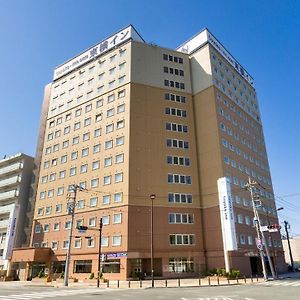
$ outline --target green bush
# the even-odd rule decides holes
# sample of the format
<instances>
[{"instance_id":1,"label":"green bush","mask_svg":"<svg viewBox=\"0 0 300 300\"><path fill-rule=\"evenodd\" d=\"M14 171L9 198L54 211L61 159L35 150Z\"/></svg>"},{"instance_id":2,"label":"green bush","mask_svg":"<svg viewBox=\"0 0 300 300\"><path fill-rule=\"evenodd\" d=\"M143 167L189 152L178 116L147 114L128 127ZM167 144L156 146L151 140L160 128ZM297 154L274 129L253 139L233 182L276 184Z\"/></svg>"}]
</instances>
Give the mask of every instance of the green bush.
<instances>
[{"instance_id":1,"label":"green bush","mask_svg":"<svg viewBox=\"0 0 300 300\"><path fill-rule=\"evenodd\" d=\"M43 278L45 275L43 270L40 270L38 274L38 278Z\"/></svg>"},{"instance_id":2,"label":"green bush","mask_svg":"<svg viewBox=\"0 0 300 300\"><path fill-rule=\"evenodd\" d=\"M92 272L89 277L89 279L94 279L94 273Z\"/></svg>"},{"instance_id":3,"label":"green bush","mask_svg":"<svg viewBox=\"0 0 300 300\"><path fill-rule=\"evenodd\" d=\"M64 277L64 271L62 272L61 273L59 277L61 279L65 278Z\"/></svg>"},{"instance_id":4,"label":"green bush","mask_svg":"<svg viewBox=\"0 0 300 300\"><path fill-rule=\"evenodd\" d=\"M241 275L239 270L235 269L234 269L230 270L230 271L228 275L229 278L233 278L240 277L240 275Z\"/></svg>"}]
</instances>

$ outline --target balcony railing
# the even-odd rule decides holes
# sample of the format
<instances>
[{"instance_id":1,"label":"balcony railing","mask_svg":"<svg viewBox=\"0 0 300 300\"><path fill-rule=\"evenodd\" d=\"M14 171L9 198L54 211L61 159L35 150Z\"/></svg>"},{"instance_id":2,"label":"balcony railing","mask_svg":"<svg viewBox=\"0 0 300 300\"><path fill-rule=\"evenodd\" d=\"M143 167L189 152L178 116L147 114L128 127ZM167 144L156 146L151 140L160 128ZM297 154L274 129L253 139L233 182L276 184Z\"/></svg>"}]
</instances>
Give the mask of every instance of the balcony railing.
<instances>
[{"instance_id":1,"label":"balcony railing","mask_svg":"<svg viewBox=\"0 0 300 300\"><path fill-rule=\"evenodd\" d=\"M6 200L14 198L18 196L18 190L13 190L11 191L0 193L0 201L2 200Z\"/></svg>"},{"instance_id":2,"label":"balcony railing","mask_svg":"<svg viewBox=\"0 0 300 300\"><path fill-rule=\"evenodd\" d=\"M0 215L7 214L9 214L12 209L14 208L14 204L12 204L8 205L0 206Z\"/></svg>"},{"instance_id":3,"label":"balcony railing","mask_svg":"<svg viewBox=\"0 0 300 300\"><path fill-rule=\"evenodd\" d=\"M19 183L21 178L20 176L16 176L2 180L0 180L0 188L2 187L11 185Z\"/></svg>"},{"instance_id":4,"label":"balcony railing","mask_svg":"<svg viewBox=\"0 0 300 300\"><path fill-rule=\"evenodd\" d=\"M14 164L13 164L0 168L0 176L5 174L9 174L15 172L15 171L19 171L23 166L23 163L22 162L18 162Z\"/></svg>"}]
</instances>

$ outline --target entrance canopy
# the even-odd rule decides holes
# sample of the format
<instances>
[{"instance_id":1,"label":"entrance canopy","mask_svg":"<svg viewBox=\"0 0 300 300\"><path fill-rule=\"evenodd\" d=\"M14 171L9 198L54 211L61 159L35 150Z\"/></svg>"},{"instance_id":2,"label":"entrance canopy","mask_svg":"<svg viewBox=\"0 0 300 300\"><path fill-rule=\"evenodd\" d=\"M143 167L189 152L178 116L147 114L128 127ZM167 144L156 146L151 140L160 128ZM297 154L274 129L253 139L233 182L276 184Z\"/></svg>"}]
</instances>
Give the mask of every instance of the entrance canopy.
<instances>
[{"instance_id":1,"label":"entrance canopy","mask_svg":"<svg viewBox=\"0 0 300 300\"><path fill-rule=\"evenodd\" d=\"M12 255L11 262L47 262L51 259L52 252L51 248L21 248L17 249L13 249Z\"/></svg>"}]
</instances>

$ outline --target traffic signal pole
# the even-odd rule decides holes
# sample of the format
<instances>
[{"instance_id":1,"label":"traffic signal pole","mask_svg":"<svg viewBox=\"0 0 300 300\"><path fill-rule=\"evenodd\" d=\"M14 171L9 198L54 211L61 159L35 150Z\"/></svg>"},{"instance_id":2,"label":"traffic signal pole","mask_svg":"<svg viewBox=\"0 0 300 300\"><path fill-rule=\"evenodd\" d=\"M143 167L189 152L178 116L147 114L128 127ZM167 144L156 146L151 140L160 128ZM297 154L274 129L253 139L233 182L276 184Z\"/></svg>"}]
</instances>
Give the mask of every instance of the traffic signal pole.
<instances>
[{"instance_id":1,"label":"traffic signal pole","mask_svg":"<svg viewBox=\"0 0 300 300\"><path fill-rule=\"evenodd\" d=\"M294 263L293 259L292 254L290 243L290 241L288 229L288 225L289 225L287 221L284 221L285 230L286 234L286 236L288 243L289 253L290 257L291 265L293 272L295 272Z\"/></svg>"},{"instance_id":2,"label":"traffic signal pole","mask_svg":"<svg viewBox=\"0 0 300 300\"><path fill-rule=\"evenodd\" d=\"M100 275L101 259L101 245L102 233L102 229L103 225L102 218L100 218L99 227L99 239L98 256L98 267L97 274L98 272L97 281L97 286L99 289L100 283Z\"/></svg>"}]
</instances>

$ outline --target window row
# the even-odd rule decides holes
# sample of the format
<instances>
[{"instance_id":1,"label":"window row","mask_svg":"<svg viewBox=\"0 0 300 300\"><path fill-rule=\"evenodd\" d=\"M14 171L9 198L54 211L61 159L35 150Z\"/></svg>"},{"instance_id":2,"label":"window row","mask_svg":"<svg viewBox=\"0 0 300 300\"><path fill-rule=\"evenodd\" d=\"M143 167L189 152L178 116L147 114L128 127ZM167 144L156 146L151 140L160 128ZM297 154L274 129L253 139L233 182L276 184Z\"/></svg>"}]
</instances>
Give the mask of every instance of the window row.
<instances>
[{"instance_id":1,"label":"window row","mask_svg":"<svg viewBox=\"0 0 300 300\"><path fill-rule=\"evenodd\" d=\"M191 194L175 193L168 193L168 202L173 203L187 203L191 204L193 202L193 198Z\"/></svg>"},{"instance_id":2,"label":"window row","mask_svg":"<svg viewBox=\"0 0 300 300\"><path fill-rule=\"evenodd\" d=\"M187 113L186 110L179 109L175 108L171 108L167 107L166 109L165 107L165 114L174 116L183 117L187 117Z\"/></svg>"},{"instance_id":3,"label":"window row","mask_svg":"<svg viewBox=\"0 0 300 300\"><path fill-rule=\"evenodd\" d=\"M182 103L186 103L186 97L184 96L178 95L167 93L165 93L165 100L176 102Z\"/></svg>"},{"instance_id":4,"label":"window row","mask_svg":"<svg viewBox=\"0 0 300 300\"><path fill-rule=\"evenodd\" d=\"M166 126L166 130L171 131L178 132L182 132L187 133L188 131L188 127L189 126L180 124L172 123L168 123L167 121Z\"/></svg>"},{"instance_id":5,"label":"window row","mask_svg":"<svg viewBox=\"0 0 300 300\"><path fill-rule=\"evenodd\" d=\"M167 147L172 148L178 148L185 149L189 149L189 143L188 141L173 139L167 139L166 141Z\"/></svg>"},{"instance_id":6,"label":"window row","mask_svg":"<svg viewBox=\"0 0 300 300\"><path fill-rule=\"evenodd\" d=\"M184 166L190 166L190 159L186 157L172 156L167 156L167 163L170 164Z\"/></svg>"},{"instance_id":7,"label":"window row","mask_svg":"<svg viewBox=\"0 0 300 300\"><path fill-rule=\"evenodd\" d=\"M164 86L169 87L173 87L184 90L185 89L185 85L184 83L171 80L165 79L164 82Z\"/></svg>"},{"instance_id":8,"label":"window row","mask_svg":"<svg viewBox=\"0 0 300 300\"><path fill-rule=\"evenodd\" d=\"M163 54L163 60L164 60L177 63L182 64L183 64L183 58L171 55L165 54Z\"/></svg>"},{"instance_id":9,"label":"window row","mask_svg":"<svg viewBox=\"0 0 300 300\"><path fill-rule=\"evenodd\" d=\"M168 178L168 183L172 183L187 184L192 184L192 180L190 175L174 174L168 174L167 180Z\"/></svg>"},{"instance_id":10,"label":"window row","mask_svg":"<svg viewBox=\"0 0 300 300\"><path fill-rule=\"evenodd\" d=\"M183 70L170 67L164 66L163 71L164 69L164 73L175 74L175 75L184 76L184 72Z\"/></svg>"},{"instance_id":11,"label":"window row","mask_svg":"<svg viewBox=\"0 0 300 300\"><path fill-rule=\"evenodd\" d=\"M170 245L194 245L195 243L195 238L194 234L171 234L170 236L169 234L169 239Z\"/></svg>"},{"instance_id":12,"label":"window row","mask_svg":"<svg viewBox=\"0 0 300 300\"><path fill-rule=\"evenodd\" d=\"M113 123L106 125L105 129L105 133L109 133L113 132L114 128L119 129L124 128L125 122L124 120L120 120L115 123L116 124ZM88 130L88 132L82 134L82 141L86 141L90 139L91 135L91 134ZM101 128L99 128L94 130L93 137L95 138L101 136ZM79 135L72 138L72 145L74 145L79 143L80 139ZM47 141L49 141L56 137L55 133L49 133L47 136ZM71 132L71 128L72 127L68 126L64 128L64 134L67 134ZM74 131L78 130L80 127L80 123L75 123L74 126ZM62 148L67 148L69 145L69 141L64 141ZM51 147L47 147L45 150L45 154L50 154L51 152ZM53 149L54 152L59 150L59 146L57 143L55 149ZM60 132L60 129L59 131L56 132Z\"/></svg>"},{"instance_id":13,"label":"window row","mask_svg":"<svg viewBox=\"0 0 300 300\"><path fill-rule=\"evenodd\" d=\"M172 224L193 224L194 222L194 214L184 213L169 213L169 223Z\"/></svg>"}]
</instances>

